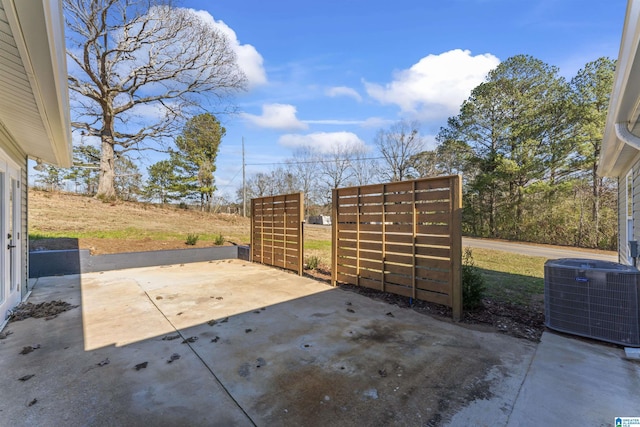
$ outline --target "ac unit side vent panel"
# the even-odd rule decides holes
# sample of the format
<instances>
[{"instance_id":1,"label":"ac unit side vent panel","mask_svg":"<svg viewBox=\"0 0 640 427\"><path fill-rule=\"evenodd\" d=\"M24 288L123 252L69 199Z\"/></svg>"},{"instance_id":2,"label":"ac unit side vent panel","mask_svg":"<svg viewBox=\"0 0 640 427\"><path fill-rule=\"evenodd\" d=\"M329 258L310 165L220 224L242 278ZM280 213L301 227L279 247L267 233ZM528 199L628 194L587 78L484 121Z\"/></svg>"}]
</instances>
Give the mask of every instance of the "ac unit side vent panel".
<instances>
[{"instance_id":1,"label":"ac unit side vent panel","mask_svg":"<svg viewBox=\"0 0 640 427\"><path fill-rule=\"evenodd\" d=\"M545 323L547 327L560 331L632 347L640 347L640 271L632 267L601 261L574 259L549 260L545 264Z\"/></svg>"}]
</instances>

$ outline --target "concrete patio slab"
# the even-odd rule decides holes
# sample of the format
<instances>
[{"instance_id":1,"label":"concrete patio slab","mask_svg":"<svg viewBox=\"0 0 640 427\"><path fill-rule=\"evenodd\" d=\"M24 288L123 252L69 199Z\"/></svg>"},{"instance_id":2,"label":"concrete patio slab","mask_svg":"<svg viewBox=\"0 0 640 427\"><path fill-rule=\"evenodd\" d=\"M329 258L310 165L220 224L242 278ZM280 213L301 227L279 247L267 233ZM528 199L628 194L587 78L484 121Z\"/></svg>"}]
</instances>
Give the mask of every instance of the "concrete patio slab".
<instances>
[{"instance_id":1,"label":"concrete patio slab","mask_svg":"<svg viewBox=\"0 0 640 427\"><path fill-rule=\"evenodd\" d=\"M10 323L6 329L14 333L0 341L0 369L7 374L0 384L0 420L8 425L160 425L306 425L538 425L547 419L538 411L545 385L526 376L534 374L556 387L562 372L553 356L564 351L564 345L546 337L537 349L534 343L439 320L276 269L236 260L201 263L154 267L38 279L29 302L63 300L79 306L51 320L33 319ZM601 389L618 395L629 387L638 387L634 380L618 381L619 375L638 378L637 363L616 364L607 375L619 388ZM559 408L565 396L549 391L546 398ZM26 355L19 354L23 346L41 346ZM570 380L580 384L581 378L576 371ZM580 353L586 358L601 348ZM600 387L599 382L587 382L585 387ZM145 369L134 369L141 362L148 362ZM36 375L25 381L18 380L26 375ZM175 353L181 358L168 363Z\"/></svg>"},{"instance_id":2,"label":"concrete patio slab","mask_svg":"<svg viewBox=\"0 0 640 427\"><path fill-rule=\"evenodd\" d=\"M576 425L603 426L614 425L614 419L618 417L640 417L640 363L626 360L624 350L618 347L549 332L545 332L539 345L514 409L508 422L512 426L534 426L558 424L558 420L565 420L564 424Z\"/></svg>"}]
</instances>

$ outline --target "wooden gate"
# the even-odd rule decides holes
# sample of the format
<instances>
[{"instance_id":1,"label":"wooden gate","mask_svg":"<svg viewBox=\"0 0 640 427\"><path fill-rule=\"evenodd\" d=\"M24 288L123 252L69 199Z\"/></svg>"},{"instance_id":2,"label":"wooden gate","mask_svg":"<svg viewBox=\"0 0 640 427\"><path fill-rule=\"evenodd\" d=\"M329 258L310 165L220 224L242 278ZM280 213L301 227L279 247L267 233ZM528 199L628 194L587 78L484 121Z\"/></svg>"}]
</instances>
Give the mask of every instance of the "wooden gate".
<instances>
[{"instance_id":1,"label":"wooden gate","mask_svg":"<svg viewBox=\"0 0 640 427\"><path fill-rule=\"evenodd\" d=\"M459 321L462 311L461 261L461 209L462 205L461 176L451 176L337 189L333 191L332 224L332 285L340 282L367 287L449 306L453 308L453 318Z\"/></svg>"},{"instance_id":2,"label":"wooden gate","mask_svg":"<svg viewBox=\"0 0 640 427\"><path fill-rule=\"evenodd\" d=\"M251 232L250 259L255 262L292 270L301 275L303 274L303 230L304 210L303 193L255 198L251 200Z\"/></svg>"}]
</instances>

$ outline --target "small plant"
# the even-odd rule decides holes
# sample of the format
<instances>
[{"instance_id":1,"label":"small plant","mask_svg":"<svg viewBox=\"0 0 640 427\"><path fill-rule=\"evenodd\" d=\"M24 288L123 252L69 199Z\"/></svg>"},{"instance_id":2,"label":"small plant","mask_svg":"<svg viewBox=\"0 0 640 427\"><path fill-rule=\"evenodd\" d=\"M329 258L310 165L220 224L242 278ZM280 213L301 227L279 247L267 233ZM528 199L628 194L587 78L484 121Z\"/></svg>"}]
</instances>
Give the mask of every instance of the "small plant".
<instances>
[{"instance_id":1,"label":"small plant","mask_svg":"<svg viewBox=\"0 0 640 427\"><path fill-rule=\"evenodd\" d=\"M482 301L486 288L485 278L482 275L474 262L472 252L470 248L465 248L464 250L462 268L462 281L463 305L464 309L475 309L482 305Z\"/></svg>"},{"instance_id":2,"label":"small plant","mask_svg":"<svg viewBox=\"0 0 640 427\"><path fill-rule=\"evenodd\" d=\"M214 244L218 246L221 245L223 245L225 242L225 238L221 235L223 234L219 234L214 237Z\"/></svg>"},{"instance_id":3,"label":"small plant","mask_svg":"<svg viewBox=\"0 0 640 427\"><path fill-rule=\"evenodd\" d=\"M187 235L186 241L186 245L190 245L191 246L196 245L196 244L199 239L199 236L200 235L191 233Z\"/></svg>"},{"instance_id":4,"label":"small plant","mask_svg":"<svg viewBox=\"0 0 640 427\"><path fill-rule=\"evenodd\" d=\"M306 264L306 269L312 270L316 270L318 267L320 262L320 258L317 256L310 256L306 258L305 266Z\"/></svg>"}]
</instances>

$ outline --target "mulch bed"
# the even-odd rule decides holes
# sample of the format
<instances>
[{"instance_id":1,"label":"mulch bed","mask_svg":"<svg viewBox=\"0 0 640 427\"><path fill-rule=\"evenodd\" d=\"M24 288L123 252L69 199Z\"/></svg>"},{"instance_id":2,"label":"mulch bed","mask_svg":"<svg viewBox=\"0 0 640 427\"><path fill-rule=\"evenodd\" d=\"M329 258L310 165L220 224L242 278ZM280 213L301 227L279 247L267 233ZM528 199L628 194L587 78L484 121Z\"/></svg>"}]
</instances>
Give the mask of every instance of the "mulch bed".
<instances>
[{"instance_id":1,"label":"mulch bed","mask_svg":"<svg viewBox=\"0 0 640 427\"><path fill-rule=\"evenodd\" d=\"M498 332L539 343L542 334L545 329L543 311L538 307L529 307L501 302L488 299L482 299L482 306L473 310L465 310L461 323L472 325L484 325L492 328ZM345 284L341 284L339 288L404 308L410 308L419 313L426 314L449 321L452 317L452 308L443 305L417 300L412 301L407 297L368 288ZM330 281L330 272L322 270L307 271L306 274L315 279L325 281Z\"/></svg>"}]
</instances>

